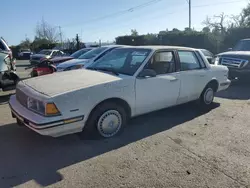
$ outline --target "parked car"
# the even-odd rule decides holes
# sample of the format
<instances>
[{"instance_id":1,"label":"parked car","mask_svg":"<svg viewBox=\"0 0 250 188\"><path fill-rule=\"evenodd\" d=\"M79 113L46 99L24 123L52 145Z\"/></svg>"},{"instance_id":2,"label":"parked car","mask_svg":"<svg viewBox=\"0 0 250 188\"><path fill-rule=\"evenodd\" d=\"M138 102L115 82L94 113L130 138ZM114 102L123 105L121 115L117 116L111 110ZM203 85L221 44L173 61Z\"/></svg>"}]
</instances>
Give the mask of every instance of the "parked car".
<instances>
[{"instance_id":1,"label":"parked car","mask_svg":"<svg viewBox=\"0 0 250 188\"><path fill-rule=\"evenodd\" d=\"M68 134L80 132L83 136L111 137L119 133L130 118L146 113L191 101L198 100L203 107L210 107L213 101L216 92L227 89L231 83L228 79L228 67L216 65L210 65L200 50L190 48L166 46L138 46L136 47L130 47L116 48L102 58L93 63L85 69L61 72L42 77L38 77L25 80L19 82L16 89L16 94L11 96L9 103L13 117L17 119L19 125L24 125L42 135L46 135L56 137Z\"/></svg>"},{"instance_id":2,"label":"parked car","mask_svg":"<svg viewBox=\"0 0 250 188\"><path fill-rule=\"evenodd\" d=\"M21 49L19 53L18 54L18 59L22 60L20 59L24 60L28 59L29 61L31 54L32 56L32 53L30 49Z\"/></svg>"},{"instance_id":3,"label":"parked car","mask_svg":"<svg viewBox=\"0 0 250 188\"><path fill-rule=\"evenodd\" d=\"M43 60L39 63L35 65L31 65L31 66L25 68L25 70L32 69L31 73L30 71L30 76L33 77L41 76L44 75L51 74L55 72L56 72L56 67L53 62L49 59L45 59Z\"/></svg>"},{"instance_id":4,"label":"parked car","mask_svg":"<svg viewBox=\"0 0 250 188\"><path fill-rule=\"evenodd\" d=\"M106 54L113 50L114 49L120 47L122 47L122 45L111 45L107 46L104 46L96 48L82 55L77 59L70 60L59 64L57 67L57 72L73 70L82 68L86 65L88 65L102 57Z\"/></svg>"},{"instance_id":5,"label":"parked car","mask_svg":"<svg viewBox=\"0 0 250 188\"><path fill-rule=\"evenodd\" d=\"M30 58L30 64L38 64L41 60L48 59L49 59L60 56L64 56L64 52L63 52L59 50L41 50L39 53L31 55Z\"/></svg>"},{"instance_id":6,"label":"parked car","mask_svg":"<svg viewBox=\"0 0 250 188\"><path fill-rule=\"evenodd\" d=\"M68 56L55 57L50 60L57 66L59 63L62 63L69 60L73 59L77 59L82 55L91 50L95 48L84 48L82 49L81 49Z\"/></svg>"},{"instance_id":7,"label":"parked car","mask_svg":"<svg viewBox=\"0 0 250 188\"><path fill-rule=\"evenodd\" d=\"M7 43L4 39L5 38L0 37L0 51L5 51L8 55L10 59L13 59L13 56L12 51L9 47Z\"/></svg>"},{"instance_id":8,"label":"parked car","mask_svg":"<svg viewBox=\"0 0 250 188\"><path fill-rule=\"evenodd\" d=\"M232 79L236 78L244 80L249 80L250 76L250 62L249 64L250 58L250 39L242 39L232 48L230 48L228 52L219 53L216 57L215 62L215 64L227 66L229 69L229 78Z\"/></svg>"},{"instance_id":9,"label":"parked car","mask_svg":"<svg viewBox=\"0 0 250 188\"><path fill-rule=\"evenodd\" d=\"M214 64L215 58L214 54L211 52L205 49L200 49L201 51L207 59L210 64Z\"/></svg>"},{"instance_id":10,"label":"parked car","mask_svg":"<svg viewBox=\"0 0 250 188\"><path fill-rule=\"evenodd\" d=\"M8 51L6 51L0 50L0 89L3 91L7 91L15 89L15 87L17 83L19 80L19 78L15 72L15 59L10 59L10 55Z\"/></svg>"}]
</instances>

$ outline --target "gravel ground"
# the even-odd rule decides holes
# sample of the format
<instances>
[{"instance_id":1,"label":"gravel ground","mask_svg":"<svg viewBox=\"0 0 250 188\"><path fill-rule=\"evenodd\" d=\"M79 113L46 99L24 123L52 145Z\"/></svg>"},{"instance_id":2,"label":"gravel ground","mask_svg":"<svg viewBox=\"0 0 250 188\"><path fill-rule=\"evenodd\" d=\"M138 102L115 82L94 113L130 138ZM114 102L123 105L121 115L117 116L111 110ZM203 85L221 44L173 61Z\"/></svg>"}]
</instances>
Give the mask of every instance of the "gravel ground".
<instances>
[{"instance_id":1,"label":"gravel ground","mask_svg":"<svg viewBox=\"0 0 250 188\"><path fill-rule=\"evenodd\" d=\"M206 112L200 111L195 104L187 104L145 115L132 120L121 136L106 140L92 141L80 140L76 134L55 139L41 136L25 127L18 127L10 115L10 111L6 103L11 92L1 94L0 101L0 187L53 187L91 187L95 188L104 187L114 188L121 187L188 187L192 188L209 187L224 188L250 187L250 133L249 129L250 124L249 117L250 110L249 106L250 90L249 86L235 83L228 90L218 94L212 109Z\"/></svg>"}]
</instances>

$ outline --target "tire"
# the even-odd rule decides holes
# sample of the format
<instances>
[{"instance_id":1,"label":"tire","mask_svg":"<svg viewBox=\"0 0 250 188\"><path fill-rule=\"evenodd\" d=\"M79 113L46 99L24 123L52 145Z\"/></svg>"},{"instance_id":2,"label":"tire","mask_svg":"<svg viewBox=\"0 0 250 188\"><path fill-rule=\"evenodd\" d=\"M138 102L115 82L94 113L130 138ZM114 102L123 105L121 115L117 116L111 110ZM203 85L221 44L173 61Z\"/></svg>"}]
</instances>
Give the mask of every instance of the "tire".
<instances>
[{"instance_id":1,"label":"tire","mask_svg":"<svg viewBox=\"0 0 250 188\"><path fill-rule=\"evenodd\" d=\"M16 119L16 122L18 126L24 126L24 124L18 119Z\"/></svg>"},{"instance_id":2,"label":"tire","mask_svg":"<svg viewBox=\"0 0 250 188\"><path fill-rule=\"evenodd\" d=\"M82 133L80 134L82 138L87 139L92 139L109 138L117 135L121 133L127 122L127 115L125 109L121 106L111 102L106 102L96 107L92 113L87 121L85 126L83 129Z\"/></svg>"},{"instance_id":3,"label":"tire","mask_svg":"<svg viewBox=\"0 0 250 188\"><path fill-rule=\"evenodd\" d=\"M200 97L199 101L201 106L207 108L207 107L211 107L212 104L214 99L215 93L215 89L212 84L208 84L203 91Z\"/></svg>"},{"instance_id":4,"label":"tire","mask_svg":"<svg viewBox=\"0 0 250 188\"><path fill-rule=\"evenodd\" d=\"M35 71L32 71L30 75L32 76L30 77L37 77L38 75L39 74Z\"/></svg>"}]
</instances>

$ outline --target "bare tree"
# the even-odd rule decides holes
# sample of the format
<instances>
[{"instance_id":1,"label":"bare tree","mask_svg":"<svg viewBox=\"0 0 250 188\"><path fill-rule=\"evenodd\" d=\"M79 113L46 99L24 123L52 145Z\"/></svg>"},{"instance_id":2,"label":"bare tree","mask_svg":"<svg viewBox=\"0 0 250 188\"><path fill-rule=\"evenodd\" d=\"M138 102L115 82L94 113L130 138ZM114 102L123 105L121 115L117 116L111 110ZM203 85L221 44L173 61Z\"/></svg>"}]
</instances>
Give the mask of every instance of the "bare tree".
<instances>
[{"instance_id":1,"label":"bare tree","mask_svg":"<svg viewBox=\"0 0 250 188\"><path fill-rule=\"evenodd\" d=\"M36 33L36 37L41 39L45 39L53 43L56 42L58 42L58 40L60 37L60 32L58 31L58 27L54 27L52 26L48 23L42 19L42 21L37 24L35 32Z\"/></svg>"},{"instance_id":2,"label":"bare tree","mask_svg":"<svg viewBox=\"0 0 250 188\"><path fill-rule=\"evenodd\" d=\"M226 20L228 16L223 13L219 14L221 15L216 15L212 17L214 18L207 17L205 21L203 21L203 24L207 27L213 30L218 30L221 34L225 34L227 29L227 20Z\"/></svg>"}]
</instances>

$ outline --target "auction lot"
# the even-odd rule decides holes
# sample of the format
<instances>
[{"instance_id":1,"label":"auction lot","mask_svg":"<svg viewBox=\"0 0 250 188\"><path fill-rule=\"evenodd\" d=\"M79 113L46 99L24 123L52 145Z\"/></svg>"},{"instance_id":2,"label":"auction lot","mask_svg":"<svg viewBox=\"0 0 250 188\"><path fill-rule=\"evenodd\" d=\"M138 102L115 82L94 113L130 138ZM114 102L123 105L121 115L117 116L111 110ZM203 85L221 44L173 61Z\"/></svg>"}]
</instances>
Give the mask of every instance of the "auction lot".
<instances>
[{"instance_id":1,"label":"auction lot","mask_svg":"<svg viewBox=\"0 0 250 188\"><path fill-rule=\"evenodd\" d=\"M79 139L78 135L72 135L59 138L43 137L25 127L20 127L15 124L15 120L11 117L7 102L10 94L15 92L0 93L0 112L1 116L0 123L0 187L94 187L168 187L223 187L227 188L250 187L250 100L250 91L249 84L245 84L234 82L229 89L217 94L213 108L209 111L200 111L196 104L187 104L149 114L133 119L126 128L122 135L106 140L91 141ZM29 71L25 71L24 67L28 65L28 61L17 61L17 70L19 75L24 78L29 75Z\"/></svg>"}]
</instances>

